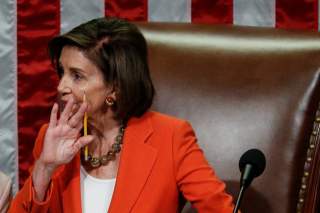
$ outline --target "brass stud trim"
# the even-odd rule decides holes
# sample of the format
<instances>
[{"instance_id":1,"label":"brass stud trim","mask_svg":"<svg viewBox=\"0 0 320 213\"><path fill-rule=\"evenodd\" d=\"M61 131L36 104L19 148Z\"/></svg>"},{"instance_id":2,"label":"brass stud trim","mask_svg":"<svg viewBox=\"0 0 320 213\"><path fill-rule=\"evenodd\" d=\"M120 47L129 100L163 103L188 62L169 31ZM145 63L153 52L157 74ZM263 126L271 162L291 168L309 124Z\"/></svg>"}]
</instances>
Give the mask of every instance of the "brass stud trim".
<instances>
[{"instance_id":1,"label":"brass stud trim","mask_svg":"<svg viewBox=\"0 0 320 213\"><path fill-rule=\"evenodd\" d=\"M320 134L320 103L319 105L316 114L316 116L313 125L313 129L311 134L309 138L309 145L308 147L306 159L304 165L304 169L303 176L301 179L301 183L299 191L299 194L296 212L301 213L304 207L305 198L309 180L311 164L313 160L314 156L314 150L316 146L319 142Z\"/></svg>"}]
</instances>

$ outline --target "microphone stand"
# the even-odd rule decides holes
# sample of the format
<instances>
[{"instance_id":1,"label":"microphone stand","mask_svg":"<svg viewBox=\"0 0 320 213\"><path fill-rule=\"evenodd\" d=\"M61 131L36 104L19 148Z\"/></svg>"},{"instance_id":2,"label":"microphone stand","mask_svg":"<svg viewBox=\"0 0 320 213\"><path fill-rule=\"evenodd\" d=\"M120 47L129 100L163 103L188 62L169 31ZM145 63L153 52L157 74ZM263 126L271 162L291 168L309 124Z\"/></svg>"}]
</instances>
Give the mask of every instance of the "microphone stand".
<instances>
[{"instance_id":1,"label":"microphone stand","mask_svg":"<svg viewBox=\"0 0 320 213\"><path fill-rule=\"evenodd\" d=\"M237 200L236 205L235 205L233 213L237 213L244 194L245 189L249 186L253 179L252 170L253 170L253 166L250 164L246 164L242 172L240 183L240 191Z\"/></svg>"},{"instance_id":2,"label":"microphone stand","mask_svg":"<svg viewBox=\"0 0 320 213\"><path fill-rule=\"evenodd\" d=\"M234 208L233 213L238 213L238 210L240 206L240 204L242 200L243 195L245 190L246 189L244 185L242 186L241 186L239 194L237 200L236 204Z\"/></svg>"}]
</instances>

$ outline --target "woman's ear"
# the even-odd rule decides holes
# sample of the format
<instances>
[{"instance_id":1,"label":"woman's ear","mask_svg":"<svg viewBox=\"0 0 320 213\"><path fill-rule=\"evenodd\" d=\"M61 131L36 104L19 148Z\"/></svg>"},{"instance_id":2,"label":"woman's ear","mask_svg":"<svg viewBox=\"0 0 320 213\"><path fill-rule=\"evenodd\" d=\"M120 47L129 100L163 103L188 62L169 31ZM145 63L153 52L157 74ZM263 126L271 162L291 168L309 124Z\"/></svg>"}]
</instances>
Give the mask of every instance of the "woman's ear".
<instances>
[{"instance_id":1,"label":"woman's ear","mask_svg":"<svg viewBox=\"0 0 320 213\"><path fill-rule=\"evenodd\" d=\"M117 101L117 95L115 94L117 94L115 90L113 90L111 94L108 96L112 97L115 102Z\"/></svg>"},{"instance_id":2,"label":"woman's ear","mask_svg":"<svg viewBox=\"0 0 320 213\"><path fill-rule=\"evenodd\" d=\"M109 92L106 98L105 103L109 106L113 106L117 100L116 93L115 89L112 89L111 92Z\"/></svg>"}]
</instances>

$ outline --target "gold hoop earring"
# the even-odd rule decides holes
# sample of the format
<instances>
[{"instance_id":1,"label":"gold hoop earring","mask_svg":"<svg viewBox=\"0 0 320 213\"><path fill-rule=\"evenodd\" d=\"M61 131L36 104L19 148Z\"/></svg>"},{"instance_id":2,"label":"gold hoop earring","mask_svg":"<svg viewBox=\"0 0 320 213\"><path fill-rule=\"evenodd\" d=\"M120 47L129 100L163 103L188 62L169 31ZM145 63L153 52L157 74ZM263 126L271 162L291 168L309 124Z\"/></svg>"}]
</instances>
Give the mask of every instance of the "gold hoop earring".
<instances>
[{"instance_id":1,"label":"gold hoop earring","mask_svg":"<svg viewBox=\"0 0 320 213\"><path fill-rule=\"evenodd\" d=\"M108 106L113 106L114 105L114 101L112 97L107 97L105 101Z\"/></svg>"}]
</instances>

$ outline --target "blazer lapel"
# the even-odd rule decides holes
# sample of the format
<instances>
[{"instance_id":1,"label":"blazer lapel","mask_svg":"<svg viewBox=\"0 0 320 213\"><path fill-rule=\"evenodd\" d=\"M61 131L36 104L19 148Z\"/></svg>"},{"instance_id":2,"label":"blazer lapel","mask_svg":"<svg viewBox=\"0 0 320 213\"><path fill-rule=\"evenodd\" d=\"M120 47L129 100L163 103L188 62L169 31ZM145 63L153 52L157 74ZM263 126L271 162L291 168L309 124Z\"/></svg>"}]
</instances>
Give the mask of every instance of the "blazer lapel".
<instances>
[{"instance_id":1,"label":"blazer lapel","mask_svg":"<svg viewBox=\"0 0 320 213\"><path fill-rule=\"evenodd\" d=\"M109 209L108 213L130 212L138 198L151 172L157 156L157 151L145 141L151 136L153 131L149 113L145 113L145 115L140 118L134 118L129 121L125 132L123 145L115 187L111 203Z\"/></svg>"}]
</instances>

